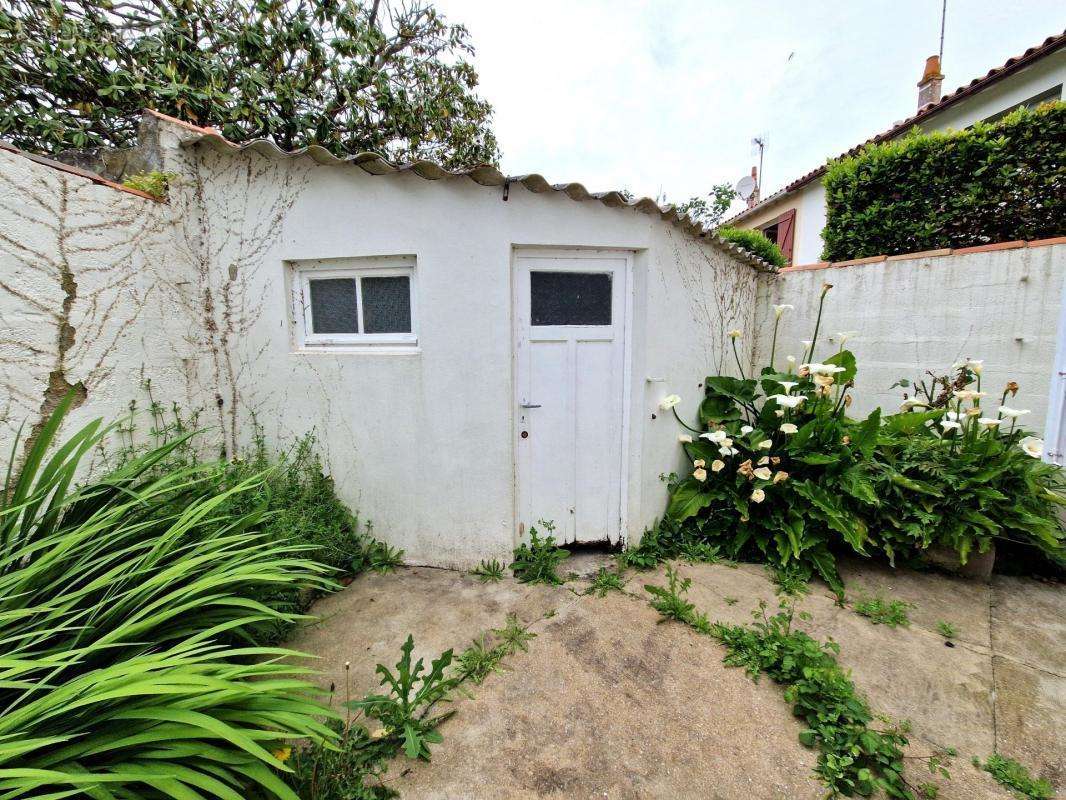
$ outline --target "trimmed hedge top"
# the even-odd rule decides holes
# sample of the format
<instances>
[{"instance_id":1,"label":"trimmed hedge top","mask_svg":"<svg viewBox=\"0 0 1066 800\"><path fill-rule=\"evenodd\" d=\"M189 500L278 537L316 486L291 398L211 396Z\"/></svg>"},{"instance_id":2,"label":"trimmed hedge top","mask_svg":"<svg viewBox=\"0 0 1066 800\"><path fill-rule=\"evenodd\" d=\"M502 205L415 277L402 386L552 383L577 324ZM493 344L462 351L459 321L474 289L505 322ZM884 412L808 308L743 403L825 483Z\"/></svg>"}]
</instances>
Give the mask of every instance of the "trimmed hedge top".
<instances>
[{"instance_id":1,"label":"trimmed hedge top","mask_svg":"<svg viewBox=\"0 0 1066 800\"><path fill-rule=\"evenodd\" d=\"M865 147L858 155L830 163L824 179L827 213L822 260L834 261L943 248L965 247L1012 240L1049 238L1066 233L1064 198L1066 194L1066 103L1056 101L1033 110L1020 109L994 124L979 123L963 131L921 133L917 130L903 138Z\"/></svg>"},{"instance_id":2,"label":"trimmed hedge top","mask_svg":"<svg viewBox=\"0 0 1066 800\"><path fill-rule=\"evenodd\" d=\"M778 245L769 240L761 231L735 228L724 226L717 229L715 233L724 239L741 247L775 267L782 267L786 265L787 261Z\"/></svg>"}]
</instances>

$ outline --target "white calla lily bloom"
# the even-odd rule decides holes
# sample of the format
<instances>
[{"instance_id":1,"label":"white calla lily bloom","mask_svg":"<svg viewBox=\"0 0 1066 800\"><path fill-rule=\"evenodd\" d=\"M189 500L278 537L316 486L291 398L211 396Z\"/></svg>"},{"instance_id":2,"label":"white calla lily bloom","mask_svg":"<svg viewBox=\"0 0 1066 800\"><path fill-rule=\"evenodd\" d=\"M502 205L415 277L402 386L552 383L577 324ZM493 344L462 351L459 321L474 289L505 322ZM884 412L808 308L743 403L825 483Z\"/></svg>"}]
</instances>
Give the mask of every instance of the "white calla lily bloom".
<instances>
[{"instance_id":1,"label":"white calla lily bloom","mask_svg":"<svg viewBox=\"0 0 1066 800\"><path fill-rule=\"evenodd\" d=\"M750 425L743 425L740 429L741 435L746 435L755 429Z\"/></svg>"},{"instance_id":2,"label":"white calla lily bloom","mask_svg":"<svg viewBox=\"0 0 1066 800\"><path fill-rule=\"evenodd\" d=\"M742 331L738 329L734 329L728 332L729 337L735 340L741 338L742 334Z\"/></svg>"},{"instance_id":3,"label":"white calla lily bloom","mask_svg":"<svg viewBox=\"0 0 1066 800\"><path fill-rule=\"evenodd\" d=\"M845 368L837 365L820 363L809 363L801 365L801 368L806 368L811 375L833 375L845 371Z\"/></svg>"},{"instance_id":4,"label":"white calla lily bloom","mask_svg":"<svg viewBox=\"0 0 1066 800\"><path fill-rule=\"evenodd\" d=\"M978 419L978 423L983 427L987 429L999 426L1002 422L1002 420L992 418L982 417Z\"/></svg>"},{"instance_id":5,"label":"white calla lily bloom","mask_svg":"<svg viewBox=\"0 0 1066 800\"><path fill-rule=\"evenodd\" d=\"M764 501L765 497L765 492L761 489L756 489L752 492L751 499L754 503L760 503Z\"/></svg>"},{"instance_id":6,"label":"white calla lily bloom","mask_svg":"<svg viewBox=\"0 0 1066 800\"><path fill-rule=\"evenodd\" d=\"M781 304L779 305L773 305L772 307L774 311L776 319L780 319L784 312L788 310L794 310L794 306L790 304Z\"/></svg>"},{"instance_id":7,"label":"white calla lily bloom","mask_svg":"<svg viewBox=\"0 0 1066 800\"><path fill-rule=\"evenodd\" d=\"M799 382L787 381L782 381L778 382L785 390L786 394L790 393L793 388L799 385Z\"/></svg>"},{"instance_id":8,"label":"white calla lily bloom","mask_svg":"<svg viewBox=\"0 0 1066 800\"><path fill-rule=\"evenodd\" d=\"M754 476L762 480L768 480L772 477L772 472L770 468L765 466L757 468L753 472Z\"/></svg>"},{"instance_id":9,"label":"white calla lily bloom","mask_svg":"<svg viewBox=\"0 0 1066 800\"><path fill-rule=\"evenodd\" d=\"M725 430L720 429L714 431L702 433L699 437L714 443L720 444L727 438L727 434Z\"/></svg>"},{"instance_id":10,"label":"white calla lily bloom","mask_svg":"<svg viewBox=\"0 0 1066 800\"><path fill-rule=\"evenodd\" d=\"M902 411L911 411L916 408L926 408L929 406L929 402L916 398L908 398L901 404L900 409Z\"/></svg>"},{"instance_id":11,"label":"white calla lily bloom","mask_svg":"<svg viewBox=\"0 0 1066 800\"><path fill-rule=\"evenodd\" d=\"M961 430L961 423L954 421L945 419L940 422L940 426L945 430Z\"/></svg>"},{"instance_id":12,"label":"white calla lily bloom","mask_svg":"<svg viewBox=\"0 0 1066 800\"><path fill-rule=\"evenodd\" d=\"M681 396L674 394L672 394L667 396L660 401L659 408L664 411L672 409L681 402Z\"/></svg>"},{"instance_id":13,"label":"white calla lily bloom","mask_svg":"<svg viewBox=\"0 0 1066 800\"><path fill-rule=\"evenodd\" d=\"M1044 442L1037 437L1029 436L1019 441L1018 445L1026 454L1034 458L1040 458L1044 447Z\"/></svg>"},{"instance_id":14,"label":"white calla lily bloom","mask_svg":"<svg viewBox=\"0 0 1066 800\"><path fill-rule=\"evenodd\" d=\"M850 331L848 332L838 332L837 335L840 344L843 345L850 338L858 334L854 331Z\"/></svg>"},{"instance_id":15,"label":"white calla lily bloom","mask_svg":"<svg viewBox=\"0 0 1066 800\"><path fill-rule=\"evenodd\" d=\"M772 440L767 439L762 441L758 445L758 449L765 449L769 450L772 446Z\"/></svg>"},{"instance_id":16,"label":"white calla lily bloom","mask_svg":"<svg viewBox=\"0 0 1066 800\"><path fill-rule=\"evenodd\" d=\"M1016 419L1024 415L1031 413L1030 410L1021 410L1009 408L1010 407L1001 406L999 410L999 414L1004 417L1011 419Z\"/></svg>"},{"instance_id":17,"label":"white calla lily bloom","mask_svg":"<svg viewBox=\"0 0 1066 800\"><path fill-rule=\"evenodd\" d=\"M685 444L694 442L692 436L687 434L679 434L678 439L679 443Z\"/></svg>"},{"instance_id":18,"label":"white calla lily bloom","mask_svg":"<svg viewBox=\"0 0 1066 800\"><path fill-rule=\"evenodd\" d=\"M711 466L711 470L716 473L720 471L725 467L725 463L722 461L717 459L712 462Z\"/></svg>"},{"instance_id":19,"label":"white calla lily bloom","mask_svg":"<svg viewBox=\"0 0 1066 800\"><path fill-rule=\"evenodd\" d=\"M779 431L785 434L794 434L798 432L798 426L792 423L785 423L780 426Z\"/></svg>"},{"instance_id":20,"label":"white calla lily bloom","mask_svg":"<svg viewBox=\"0 0 1066 800\"><path fill-rule=\"evenodd\" d=\"M972 390L967 390L957 390L953 392L953 396L963 402L987 396L988 392L983 392Z\"/></svg>"},{"instance_id":21,"label":"white calla lily bloom","mask_svg":"<svg viewBox=\"0 0 1066 800\"><path fill-rule=\"evenodd\" d=\"M806 395L798 395L794 396L777 394L778 395L771 395L769 399L773 400L779 405L789 409L793 409L797 408L804 403L806 399Z\"/></svg>"},{"instance_id":22,"label":"white calla lily bloom","mask_svg":"<svg viewBox=\"0 0 1066 800\"><path fill-rule=\"evenodd\" d=\"M721 446L719 450L720 455L726 456L735 455L738 453L737 449L730 446Z\"/></svg>"},{"instance_id":23,"label":"white calla lily bloom","mask_svg":"<svg viewBox=\"0 0 1066 800\"><path fill-rule=\"evenodd\" d=\"M697 468L701 468L705 466L706 461L702 459L698 459L693 462L693 466Z\"/></svg>"},{"instance_id":24,"label":"white calla lily bloom","mask_svg":"<svg viewBox=\"0 0 1066 800\"><path fill-rule=\"evenodd\" d=\"M698 468L693 471L693 476L696 480L701 482L706 480L707 474L706 470L702 468Z\"/></svg>"}]
</instances>

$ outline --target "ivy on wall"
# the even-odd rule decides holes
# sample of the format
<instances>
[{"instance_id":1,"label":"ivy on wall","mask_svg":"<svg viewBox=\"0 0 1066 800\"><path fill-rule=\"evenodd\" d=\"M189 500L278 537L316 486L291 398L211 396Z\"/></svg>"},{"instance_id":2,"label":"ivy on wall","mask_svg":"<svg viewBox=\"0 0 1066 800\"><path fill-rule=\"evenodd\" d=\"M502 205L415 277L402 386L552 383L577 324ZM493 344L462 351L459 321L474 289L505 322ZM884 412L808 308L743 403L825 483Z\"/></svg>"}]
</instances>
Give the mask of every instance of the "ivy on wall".
<instances>
[{"instance_id":1,"label":"ivy on wall","mask_svg":"<svg viewBox=\"0 0 1066 800\"><path fill-rule=\"evenodd\" d=\"M1046 238L1066 234L1066 103L1056 101L1033 110L1019 109L994 124L979 123L964 131L913 133L903 138L865 147L858 155L831 163L823 180L826 191L827 214L822 259L832 261L952 247L965 247L1012 240Z\"/></svg>"}]
</instances>

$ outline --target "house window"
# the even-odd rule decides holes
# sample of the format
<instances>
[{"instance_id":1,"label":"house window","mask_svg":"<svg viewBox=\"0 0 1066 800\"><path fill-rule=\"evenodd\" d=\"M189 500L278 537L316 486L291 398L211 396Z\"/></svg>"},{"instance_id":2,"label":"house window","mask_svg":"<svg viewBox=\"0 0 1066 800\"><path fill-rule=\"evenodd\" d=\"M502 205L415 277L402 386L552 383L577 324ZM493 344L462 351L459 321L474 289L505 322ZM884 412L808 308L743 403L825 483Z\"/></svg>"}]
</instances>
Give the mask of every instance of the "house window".
<instances>
[{"instance_id":1,"label":"house window","mask_svg":"<svg viewBox=\"0 0 1066 800\"><path fill-rule=\"evenodd\" d=\"M293 264L294 306L299 344L307 347L344 346L416 345L414 297L414 259L409 257L380 257L297 262Z\"/></svg>"},{"instance_id":2,"label":"house window","mask_svg":"<svg viewBox=\"0 0 1066 800\"><path fill-rule=\"evenodd\" d=\"M758 228L767 238L781 249L787 264L792 265L793 257L796 209L789 210L762 226Z\"/></svg>"},{"instance_id":3,"label":"house window","mask_svg":"<svg viewBox=\"0 0 1066 800\"><path fill-rule=\"evenodd\" d=\"M530 271L530 295L531 325L538 326L575 325L580 326L605 326L611 324L611 306L612 302L611 273Z\"/></svg>"}]
</instances>

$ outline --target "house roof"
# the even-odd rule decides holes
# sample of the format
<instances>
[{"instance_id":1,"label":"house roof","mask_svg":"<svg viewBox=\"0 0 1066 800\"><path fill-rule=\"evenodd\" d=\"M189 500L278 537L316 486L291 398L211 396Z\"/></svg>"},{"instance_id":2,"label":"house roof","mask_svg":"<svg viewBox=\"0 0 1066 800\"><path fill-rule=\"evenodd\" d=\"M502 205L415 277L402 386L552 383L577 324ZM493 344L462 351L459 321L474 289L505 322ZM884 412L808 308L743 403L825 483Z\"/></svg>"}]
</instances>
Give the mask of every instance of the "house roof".
<instances>
[{"instance_id":1,"label":"house roof","mask_svg":"<svg viewBox=\"0 0 1066 800\"><path fill-rule=\"evenodd\" d=\"M840 154L835 160L855 155L865 146L886 141L908 131L915 125L1043 58L1050 55L1066 45L1066 30L1061 34L1049 37L1039 45L1030 48L1020 55L1009 59L1002 65L992 69L983 76L972 80L969 84L960 87L937 102L929 104L910 117L896 123L890 128ZM768 196L750 208L746 209L729 219L726 225L743 220L757 211L821 177L826 171L828 165L824 164L788 184L782 189Z\"/></svg>"},{"instance_id":2,"label":"house roof","mask_svg":"<svg viewBox=\"0 0 1066 800\"><path fill-rule=\"evenodd\" d=\"M421 160L405 163L393 162L374 152L362 152L340 158L323 147L315 145L290 151L284 151L270 140L260 139L241 144L229 141L212 128L200 127L154 111L147 111L150 115L184 127L195 135L184 138L183 147L202 143L231 152L251 151L270 158L292 159L305 156L322 165L353 165L374 176L409 172L429 181L465 177L482 186L497 187L519 184L533 193L561 193L576 201L596 200L608 207L631 209L660 218L689 234L706 241L744 263L760 270L772 271L777 269L757 256L719 236L672 205L660 205L651 198L628 199L619 191L593 193L577 182L553 184L539 174L507 176L494 166L483 164L459 170L449 170L434 162Z\"/></svg>"}]
</instances>

